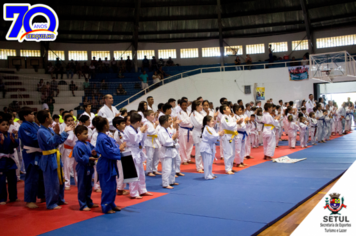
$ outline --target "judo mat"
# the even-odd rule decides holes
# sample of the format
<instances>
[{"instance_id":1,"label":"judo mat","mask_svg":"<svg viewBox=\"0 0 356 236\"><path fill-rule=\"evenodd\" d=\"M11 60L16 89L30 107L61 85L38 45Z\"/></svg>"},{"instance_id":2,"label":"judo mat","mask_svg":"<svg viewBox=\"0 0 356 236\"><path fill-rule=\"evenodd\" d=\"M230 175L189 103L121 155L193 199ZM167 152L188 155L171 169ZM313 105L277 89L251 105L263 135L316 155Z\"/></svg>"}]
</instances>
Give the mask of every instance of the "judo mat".
<instances>
[{"instance_id":1,"label":"judo mat","mask_svg":"<svg viewBox=\"0 0 356 236\"><path fill-rule=\"evenodd\" d=\"M191 235L255 235L263 230L287 214L341 175L356 159L356 134L352 133L328 142L305 149L297 148L287 155L291 158L307 158L306 160L292 164L279 164L268 161L245 168L233 175L219 174L216 180L204 180L202 174L186 172L184 177L180 177L175 180L181 185L176 186L171 190L163 189L161 185L161 177L146 177L147 189L155 194L154 198L143 198L150 201L133 200L121 196L115 202L120 206L127 204L123 210L114 214L104 215L100 213L100 208L92 212L80 212L74 187L71 191L65 193L65 198L71 204L56 212L42 209L32 211L24 208L22 202L0 206L0 214L3 224L4 235L34 235L42 233L36 228L48 228L48 224L53 224L52 231L45 230L44 235L52 236L61 235L123 235L127 236L154 235L168 235L172 236ZM94 202L99 203L100 194L93 193L95 198ZM66 221L66 226L59 226L61 221ZM286 153L293 150L286 147ZM283 149L276 149L277 153L283 151ZM196 165L188 165L194 169ZM72 194L72 199L67 198ZM132 200L135 204L129 204ZM20 228L14 233L14 229ZM9 225L10 220L14 221Z\"/></svg>"}]
</instances>

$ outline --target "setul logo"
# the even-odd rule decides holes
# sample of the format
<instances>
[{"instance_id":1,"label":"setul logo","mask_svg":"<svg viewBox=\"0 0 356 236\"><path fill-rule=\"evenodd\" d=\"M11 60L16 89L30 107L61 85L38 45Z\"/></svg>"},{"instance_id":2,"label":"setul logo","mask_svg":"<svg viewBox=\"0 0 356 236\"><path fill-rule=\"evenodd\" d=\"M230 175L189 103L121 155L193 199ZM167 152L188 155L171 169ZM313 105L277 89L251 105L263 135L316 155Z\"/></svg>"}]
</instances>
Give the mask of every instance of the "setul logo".
<instances>
[{"instance_id":1,"label":"setul logo","mask_svg":"<svg viewBox=\"0 0 356 236\"><path fill-rule=\"evenodd\" d=\"M55 11L50 7L46 5L42 4L31 5L27 3L20 4L14 4L8 3L4 4L3 11L4 12L3 16L5 21L12 21L11 25L6 36L7 40L23 42L24 40L29 41L34 41L38 42L43 41L54 41L56 38L58 33L57 31L59 23L58 17ZM36 15L40 15L46 18L47 22L37 23L32 23L32 21Z\"/></svg>"}]
</instances>

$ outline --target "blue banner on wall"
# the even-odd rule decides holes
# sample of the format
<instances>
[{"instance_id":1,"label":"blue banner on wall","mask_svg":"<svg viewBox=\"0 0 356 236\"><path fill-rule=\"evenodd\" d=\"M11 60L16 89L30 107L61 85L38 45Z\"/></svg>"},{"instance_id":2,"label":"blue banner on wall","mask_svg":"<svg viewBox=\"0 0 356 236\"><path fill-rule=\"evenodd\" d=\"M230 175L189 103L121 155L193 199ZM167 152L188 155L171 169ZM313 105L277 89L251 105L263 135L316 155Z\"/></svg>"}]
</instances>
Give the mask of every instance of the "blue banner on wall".
<instances>
[{"instance_id":1,"label":"blue banner on wall","mask_svg":"<svg viewBox=\"0 0 356 236\"><path fill-rule=\"evenodd\" d=\"M288 67L290 78L291 81L297 81L309 79L309 66L307 65L300 66Z\"/></svg>"}]
</instances>

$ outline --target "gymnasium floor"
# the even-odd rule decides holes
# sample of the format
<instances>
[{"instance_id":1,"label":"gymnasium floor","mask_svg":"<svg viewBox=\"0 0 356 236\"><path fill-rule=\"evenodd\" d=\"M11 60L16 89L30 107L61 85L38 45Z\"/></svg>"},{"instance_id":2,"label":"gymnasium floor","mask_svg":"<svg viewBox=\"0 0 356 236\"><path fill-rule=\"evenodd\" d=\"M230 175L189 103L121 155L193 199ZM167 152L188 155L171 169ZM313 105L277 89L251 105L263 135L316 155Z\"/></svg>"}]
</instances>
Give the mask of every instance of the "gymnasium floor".
<instances>
[{"instance_id":1,"label":"gymnasium floor","mask_svg":"<svg viewBox=\"0 0 356 236\"><path fill-rule=\"evenodd\" d=\"M307 158L307 160L292 164L279 164L263 161L263 148L253 149L254 160L247 160L248 168L242 168L234 175L223 174L223 163L219 160L213 167L218 175L218 179L208 181L203 179L202 174L194 173L195 165L182 166L182 170L186 175L177 179L180 185L171 190L161 188L161 177L146 177L147 189L154 193L154 197L146 197L142 200L131 200L126 196L116 197L116 204L124 207L122 211L109 215L102 215L99 207L91 212L81 212L78 205L75 187L65 193L65 198L70 204L57 211L46 211L44 204L40 204L40 208L31 211L25 208L23 202L12 203L5 206L0 206L0 216L2 220L2 234L7 235L36 235L40 234L49 235L123 235L127 236L150 235L253 235L262 231L302 203L342 174L356 159L356 133L354 132L323 144L304 149L298 148L292 151L281 142L281 147L276 150L275 157L286 155L292 158ZM94 202L100 203L100 194L93 193ZM23 199L23 182L19 185L20 199Z\"/></svg>"}]
</instances>

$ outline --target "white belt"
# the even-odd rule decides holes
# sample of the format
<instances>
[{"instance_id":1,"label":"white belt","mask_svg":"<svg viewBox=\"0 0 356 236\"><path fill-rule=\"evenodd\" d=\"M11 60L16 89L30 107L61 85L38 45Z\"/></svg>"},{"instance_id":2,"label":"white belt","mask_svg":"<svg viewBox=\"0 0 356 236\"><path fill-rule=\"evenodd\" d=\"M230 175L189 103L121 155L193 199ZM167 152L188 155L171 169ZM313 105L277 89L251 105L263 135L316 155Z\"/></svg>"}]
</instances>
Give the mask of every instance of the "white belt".
<instances>
[{"instance_id":1,"label":"white belt","mask_svg":"<svg viewBox=\"0 0 356 236\"><path fill-rule=\"evenodd\" d=\"M0 153L0 159L3 157L11 158L14 159L14 154L8 154Z\"/></svg>"},{"instance_id":2,"label":"white belt","mask_svg":"<svg viewBox=\"0 0 356 236\"><path fill-rule=\"evenodd\" d=\"M26 149L26 153L29 153L27 154L32 153L38 152L42 153L42 150L39 148L32 147L28 146L23 146L23 149Z\"/></svg>"}]
</instances>

